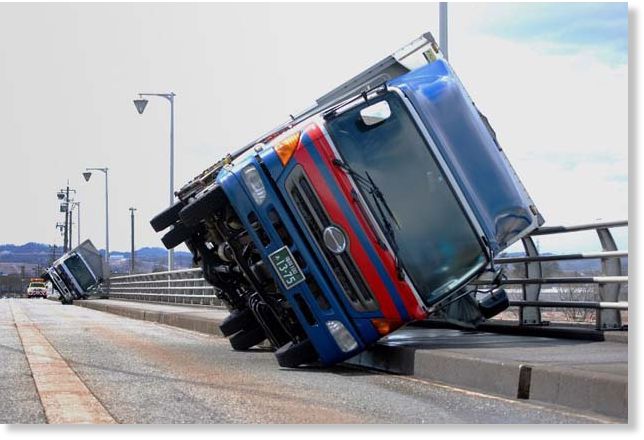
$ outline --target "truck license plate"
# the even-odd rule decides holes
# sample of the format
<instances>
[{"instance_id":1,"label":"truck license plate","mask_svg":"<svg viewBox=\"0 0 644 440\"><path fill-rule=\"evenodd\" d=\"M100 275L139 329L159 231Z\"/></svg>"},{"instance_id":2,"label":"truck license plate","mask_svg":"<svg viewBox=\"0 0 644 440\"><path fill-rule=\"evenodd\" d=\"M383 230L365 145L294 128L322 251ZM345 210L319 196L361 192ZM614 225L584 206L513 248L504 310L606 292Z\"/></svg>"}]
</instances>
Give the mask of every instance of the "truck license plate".
<instances>
[{"instance_id":1,"label":"truck license plate","mask_svg":"<svg viewBox=\"0 0 644 440\"><path fill-rule=\"evenodd\" d=\"M268 256L270 260L285 287L289 289L305 280L305 277L296 262L288 247L284 246Z\"/></svg>"}]
</instances>

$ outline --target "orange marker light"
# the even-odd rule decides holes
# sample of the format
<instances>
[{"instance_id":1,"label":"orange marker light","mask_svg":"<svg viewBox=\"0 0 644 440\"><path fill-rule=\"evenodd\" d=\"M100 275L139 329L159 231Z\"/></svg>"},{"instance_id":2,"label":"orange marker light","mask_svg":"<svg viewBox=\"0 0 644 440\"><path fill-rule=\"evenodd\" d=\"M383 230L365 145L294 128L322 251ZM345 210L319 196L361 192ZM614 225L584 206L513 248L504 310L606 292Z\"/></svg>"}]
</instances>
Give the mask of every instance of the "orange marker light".
<instances>
[{"instance_id":1,"label":"orange marker light","mask_svg":"<svg viewBox=\"0 0 644 440\"><path fill-rule=\"evenodd\" d=\"M286 165L293 155L296 150L299 143L301 132L296 132L283 140L276 146L273 148L279 157L283 165Z\"/></svg>"},{"instance_id":2,"label":"orange marker light","mask_svg":"<svg viewBox=\"0 0 644 440\"><path fill-rule=\"evenodd\" d=\"M381 318L375 318L370 320L378 332L381 336L387 335L392 332L398 328L402 325L402 321L396 320L392 320Z\"/></svg>"}]
</instances>

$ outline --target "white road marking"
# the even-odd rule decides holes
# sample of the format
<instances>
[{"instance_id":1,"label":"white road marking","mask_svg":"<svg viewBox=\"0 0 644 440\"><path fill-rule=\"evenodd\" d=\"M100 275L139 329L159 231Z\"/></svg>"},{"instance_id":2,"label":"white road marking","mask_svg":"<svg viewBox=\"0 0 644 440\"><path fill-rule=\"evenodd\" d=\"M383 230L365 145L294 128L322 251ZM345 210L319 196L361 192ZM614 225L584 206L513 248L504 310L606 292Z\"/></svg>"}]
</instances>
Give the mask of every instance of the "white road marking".
<instances>
[{"instance_id":1,"label":"white road marking","mask_svg":"<svg viewBox=\"0 0 644 440\"><path fill-rule=\"evenodd\" d=\"M10 306L16 327L21 340L48 423L57 424L108 424L117 423L81 380L18 305L12 302Z\"/></svg>"}]
</instances>

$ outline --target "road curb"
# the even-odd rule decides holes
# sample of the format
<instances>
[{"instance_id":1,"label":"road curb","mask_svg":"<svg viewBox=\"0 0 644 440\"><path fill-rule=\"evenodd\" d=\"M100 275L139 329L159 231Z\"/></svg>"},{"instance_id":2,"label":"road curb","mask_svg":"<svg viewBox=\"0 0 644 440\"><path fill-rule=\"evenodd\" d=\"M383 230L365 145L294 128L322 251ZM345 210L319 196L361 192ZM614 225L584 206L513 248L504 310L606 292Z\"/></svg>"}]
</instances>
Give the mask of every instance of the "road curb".
<instances>
[{"instance_id":1,"label":"road curb","mask_svg":"<svg viewBox=\"0 0 644 440\"><path fill-rule=\"evenodd\" d=\"M390 373L413 376L465 389L516 399L527 399L550 403L618 418L627 419L628 415L627 378L607 373L591 372L563 366L555 367L544 365L485 359L440 349L432 350L384 344L377 344L370 349L348 360L347 364ZM131 318L153 322L213 335L223 336L219 330L220 320L216 318L197 316L189 313L152 311L115 305L109 305L95 301L89 300L73 303L79 306Z\"/></svg>"},{"instance_id":2,"label":"road curb","mask_svg":"<svg viewBox=\"0 0 644 440\"><path fill-rule=\"evenodd\" d=\"M529 388L529 384L520 383L521 370L524 366L520 363L492 361L486 359L474 358L464 354L426 350L417 350L414 368L414 376L457 386L512 398L526 398L525 391L520 392L521 389Z\"/></svg>"},{"instance_id":3,"label":"road curb","mask_svg":"<svg viewBox=\"0 0 644 440\"><path fill-rule=\"evenodd\" d=\"M109 305L90 300L82 301L75 301L74 304L83 307L114 314L125 317L153 322L213 335L223 336L219 328L220 321L216 318L202 317L182 313L178 313L157 311L150 311L142 309L125 307L114 305Z\"/></svg>"},{"instance_id":4,"label":"road curb","mask_svg":"<svg viewBox=\"0 0 644 440\"><path fill-rule=\"evenodd\" d=\"M604 334L604 341L611 342L624 343L628 344L628 332L624 332L618 331L614 332L610 331L605 331Z\"/></svg>"},{"instance_id":5,"label":"road curb","mask_svg":"<svg viewBox=\"0 0 644 440\"><path fill-rule=\"evenodd\" d=\"M620 418L627 419L628 415L628 378L616 375L555 366L538 365L533 368L531 386L531 398L560 405L594 412Z\"/></svg>"}]
</instances>

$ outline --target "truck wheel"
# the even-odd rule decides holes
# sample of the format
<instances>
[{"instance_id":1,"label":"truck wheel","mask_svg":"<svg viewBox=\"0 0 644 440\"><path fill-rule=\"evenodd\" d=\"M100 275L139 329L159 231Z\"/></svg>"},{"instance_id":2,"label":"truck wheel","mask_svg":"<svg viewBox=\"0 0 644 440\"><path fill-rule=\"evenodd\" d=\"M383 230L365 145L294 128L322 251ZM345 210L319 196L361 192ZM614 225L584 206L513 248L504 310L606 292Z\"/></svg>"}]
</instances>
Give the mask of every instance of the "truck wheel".
<instances>
[{"instance_id":1,"label":"truck wheel","mask_svg":"<svg viewBox=\"0 0 644 440\"><path fill-rule=\"evenodd\" d=\"M235 334L229 338L230 343L233 349L237 351L242 351L247 350L252 347L259 344L266 339L266 336L263 329L258 326L253 328L243 330Z\"/></svg>"},{"instance_id":2,"label":"truck wheel","mask_svg":"<svg viewBox=\"0 0 644 440\"><path fill-rule=\"evenodd\" d=\"M218 187L213 187L199 197L193 200L179 212L179 216L182 222L189 226L194 226L210 215L214 211L226 200L222 190Z\"/></svg>"},{"instance_id":3,"label":"truck wheel","mask_svg":"<svg viewBox=\"0 0 644 440\"><path fill-rule=\"evenodd\" d=\"M295 368L303 364L311 363L318 360L318 354L309 339L299 343L289 342L278 349L275 353L279 366L286 368Z\"/></svg>"},{"instance_id":4,"label":"truck wheel","mask_svg":"<svg viewBox=\"0 0 644 440\"><path fill-rule=\"evenodd\" d=\"M250 309L244 309L242 310L233 310L228 317L225 318L219 328L224 336L228 337L244 329L244 328L255 327L257 324L255 317Z\"/></svg>"},{"instance_id":5,"label":"truck wheel","mask_svg":"<svg viewBox=\"0 0 644 440\"><path fill-rule=\"evenodd\" d=\"M154 217L150 222L151 225L155 232L159 232L173 224L179 219L179 212L183 208L183 204L180 200Z\"/></svg>"},{"instance_id":6,"label":"truck wheel","mask_svg":"<svg viewBox=\"0 0 644 440\"><path fill-rule=\"evenodd\" d=\"M193 232L192 230L188 228L182 223L176 223L162 238L162 242L167 249L172 249L185 241L191 237Z\"/></svg>"},{"instance_id":7,"label":"truck wheel","mask_svg":"<svg viewBox=\"0 0 644 440\"><path fill-rule=\"evenodd\" d=\"M73 300L69 300L67 299L63 296L61 296L61 303L64 305L71 305L73 302Z\"/></svg>"}]
</instances>

